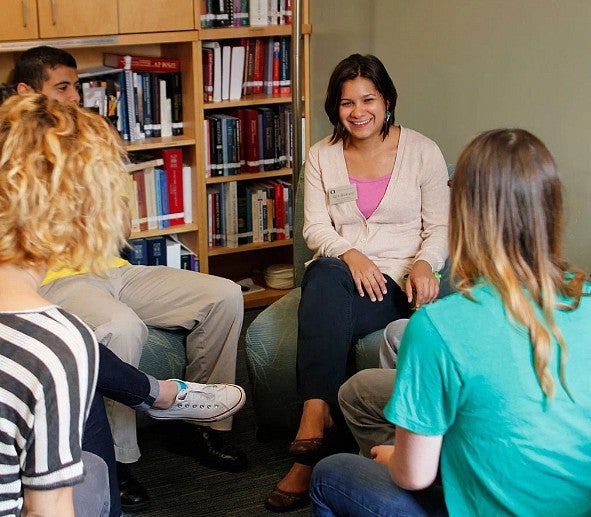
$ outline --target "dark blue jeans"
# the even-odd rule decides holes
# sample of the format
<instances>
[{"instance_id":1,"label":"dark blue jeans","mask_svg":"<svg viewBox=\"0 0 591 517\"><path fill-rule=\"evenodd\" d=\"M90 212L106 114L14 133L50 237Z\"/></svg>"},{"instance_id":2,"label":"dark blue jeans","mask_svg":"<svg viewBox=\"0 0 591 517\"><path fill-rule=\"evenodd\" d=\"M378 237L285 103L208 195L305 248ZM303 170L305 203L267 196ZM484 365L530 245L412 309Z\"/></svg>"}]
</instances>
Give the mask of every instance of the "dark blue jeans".
<instances>
[{"instance_id":1,"label":"dark blue jeans","mask_svg":"<svg viewBox=\"0 0 591 517\"><path fill-rule=\"evenodd\" d=\"M312 501L312 513L313 517L348 516L361 517L383 515L404 517L415 516L432 516L443 517L448 515L441 487L434 485L424 490L408 491L399 487L392 481L387 467L367 458L351 454L337 454L321 460L314 468L310 486L310 494Z\"/></svg>"},{"instance_id":2,"label":"dark blue jeans","mask_svg":"<svg viewBox=\"0 0 591 517\"><path fill-rule=\"evenodd\" d=\"M159 387L156 379L144 373L120 359L104 345L99 344L99 365L97 387L84 430L82 448L98 456L104 460L108 468L111 500L110 517L120 517L122 513L116 467L116 462L113 444L113 440L102 397L104 396L139 410L146 410L152 405L158 394Z\"/></svg>"},{"instance_id":3,"label":"dark blue jeans","mask_svg":"<svg viewBox=\"0 0 591 517\"><path fill-rule=\"evenodd\" d=\"M335 258L323 257L315 260L307 267L302 283L302 293L298 313L298 335L297 368L298 392L302 401L313 399L321 399L332 405L336 405L339 386L354 373L354 345L361 338L375 331L383 328L392 321L410 317L411 312L406 295L392 279L387 276L387 293L381 302L372 302L368 296L361 297L357 291L348 266L342 261Z\"/></svg>"},{"instance_id":4,"label":"dark blue jeans","mask_svg":"<svg viewBox=\"0 0 591 517\"><path fill-rule=\"evenodd\" d=\"M82 450L93 453L103 459L107 465L109 476L109 485L111 505L110 506L110 517L120 517L122 512L116 468L116 463L112 436L105 409L102 396L96 390L83 433Z\"/></svg>"},{"instance_id":5,"label":"dark blue jeans","mask_svg":"<svg viewBox=\"0 0 591 517\"><path fill-rule=\"evenodd\" d=\"M97 384L97 391L104 396L140 411L145 411L150 408L158 394L159 388L156 379L123 361L104 345L99 344L99 368Z\"/></svg>"}]
</instances>

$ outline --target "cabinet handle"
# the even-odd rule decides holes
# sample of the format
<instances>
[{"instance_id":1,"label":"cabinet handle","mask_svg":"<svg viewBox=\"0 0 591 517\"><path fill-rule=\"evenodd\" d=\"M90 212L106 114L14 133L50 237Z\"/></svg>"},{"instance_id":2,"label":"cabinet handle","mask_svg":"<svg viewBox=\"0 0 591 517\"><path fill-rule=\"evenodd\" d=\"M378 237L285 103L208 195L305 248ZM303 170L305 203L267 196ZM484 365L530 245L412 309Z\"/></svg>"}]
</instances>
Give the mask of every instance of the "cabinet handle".
<instances>
[{"instance_id":1,"label":"cabinet handle","mask_svg":"<svg viewBox=\"0 0 591 517\"><path fill-rule=\"evenodd\" d=\"M51 0L52 12L52 24L55 25L57 24L57 9L56 0Z\"/></svg>"},{"instance_id":2,"label":"cabinet handle","mask_svg":"<svg viewBox=\"0 0 591 517\"><path fill-rule=\"evenodd\" d=\"M28 25L28 0L22 0L22 8L23 22L23 26L25 29Z\"/></svg>"}]
</instances>

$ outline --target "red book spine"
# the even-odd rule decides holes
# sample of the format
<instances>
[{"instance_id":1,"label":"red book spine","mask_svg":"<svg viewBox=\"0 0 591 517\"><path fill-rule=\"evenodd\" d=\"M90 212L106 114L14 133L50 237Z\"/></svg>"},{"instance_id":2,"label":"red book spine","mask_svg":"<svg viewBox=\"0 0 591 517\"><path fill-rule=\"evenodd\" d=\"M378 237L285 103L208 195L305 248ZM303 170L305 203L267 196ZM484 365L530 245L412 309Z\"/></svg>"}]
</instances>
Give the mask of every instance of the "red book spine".
<instances>
[{"instance_id":1,"label":"red book spine","mask_svg":"<svg viewBox=\"0 0 591 517\"><path fill-rule=\"evenodd\" d=\"M280 182L275 182L274 186L275 192L275 206L276 228L276 240L286 240L285 229L285 207L283 191L283 186Z\"/></svg>"},{"instance_id":2,"label":"red book spine","mask_svg":"<svg viewBox=\"0 0 591 517\"><path fill-rule=\"evenodd\" d=\"M272 95L280 95L280 50L281 48L279 39L273 42L273 57L272 61L273 65L272 78Z\"/></svg>"},{"instance_id":3,"label":"red book spine","mask_svg":"<svg viewBox=\"0 0 591 517\"><path fill-rule=\"evenodd\" d=\"M180 214L182 215L170 219L170 225L172 226L184 224L183 184L182 171L183 164L182 159L182 149L179 148L165 149L161 152L164 164L164 168L167 173L168 196L169 210L169 214Z\"/></svg>"},{"instance_id":4,"label":"red book spine","mask_svg":"<svg viewBox=\"0 0 591 517\"><path fill-rule=\"evenodd\" d=\"M255 109L246 109L246 126L245 155L246 163L244 168L245 172L259 172L260 162L259 146L258 127L258 111Z\"/></svg>"},{"instance_id":5,"label":"red book spine","mask_svg":"<svg viewBox=\"0 0 591 517\"><path fill-rule=\"evenodd\" d=\"M213 102L213 91L214 87L213 83L214 79L213 68L214 64L213 49L209 49L203 48L202 51L203 73L204 101L205 102Z\"/></svg>"},{"instance_id":6,"label":"red book spine","mask_svg":"<svg viewBox=\"0 0 591 517\"><path fill-rule=\"evenodd\" d=\"M181 63L179 59L166 57L146 56L135 56L120 54L104 53L103 60L104 65L119 68L130 69L134 71L153 72L181 72Z\"/></svg>"},{"instance_id":7,"label":"red book spine","mask_svg":"<svg viewBox=\"0 0 591 517\"><path fill-rule=\"evenodd\" d=\"M264 71L265 51L265 44L263 38L256 38L255 41L254 60L253 77L253 83L252 94L261 94L263 91Z\"/></svg>"},{"instance_id":8,"label":"red book spine","mask_svg":"<svg viewBox=\"0 0 591 517\"><path fill-rule=\"evenodd\" d=\"M148 229L147 220L147 206L145 185L144 176L144 170L133 172L133 177L135 182L137 186L137 201L139 220L139 231L145 231Z\"/></svg>"}]
</instances>

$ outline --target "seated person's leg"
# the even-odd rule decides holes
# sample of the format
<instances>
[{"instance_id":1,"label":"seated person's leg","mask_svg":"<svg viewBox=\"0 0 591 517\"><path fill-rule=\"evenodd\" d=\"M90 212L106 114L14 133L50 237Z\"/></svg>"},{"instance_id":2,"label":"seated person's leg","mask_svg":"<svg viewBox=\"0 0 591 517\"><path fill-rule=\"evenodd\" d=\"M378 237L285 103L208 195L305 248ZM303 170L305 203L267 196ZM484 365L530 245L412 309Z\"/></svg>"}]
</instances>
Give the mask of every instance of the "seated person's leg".
<instances>
[{"instance_id":1,"label":"seated person's leg","mask_svg":"<svg viewBox=\"0 0 591 517\"><path fill-rule=\"evenodd\" d=\"M352 515L356 517L382 515L447 516L442 490L438 486L418 491L409 491L399 488L392 480L386 466L369 459L349 454L337 454L324 459L315 466L313 473L310 488L313 510L312 515L321 517Z\"/></svg>"},{"instance_id":2,"label":"seated person's leg","mask_svg":"<svg viewBox=\"0 0 591 517\"><path fill-rule=\"evenodd\" d=\"M403 333L408 323L408 319L399 319L388 324L384 330L384 337L380 347L379 358L379 363L381 368L396 368L398 352Z\"/></svg>"},{"instance_id":3,"label":"seated person's leg","mask_svg":"<svg viewBox=\"0 0 591 517\"><path fill-rule=\"evenodd\" d=\"M370 452L372 446L382 444L394 438L394 426L387 421L383 413L383 409L391 396L395 378L396 370L390 369L367 369L359 372L346 381L339 390L339 404L347 424L359 446L361 454L367 457L371 457Z\"/></svg>"},{"instance_id":4,"label":"seated person's leg","mask_svg":"<svg viewBox=\"0 0 591 517\"><path fill-rule=\"evenodd\" d=\"M243 320L243 298L240 287L232 281L220 277L164 267L141 268L132 266L121 269L126 294L124 300L147 325L167 329L185 329L189 331L186 342L187 360L186 379L196 383L233 383L235 379L237 347ZM243 470L247 464L246 455L228 443L224 431L231 431L232 419L228 418L205 426L178 426L188 439L184 444L182 452L191 454L204 464L211 467L231 471ZM138 300L158 300L157 304L147 302L139 305Z\"/></svg>"},{"instance_id":5,"label":"seated person's leg","mask_svg":"<svg viewBox=\"0 0 591 517\"><path fill-rule=\"evenodd\" d=\"M106 465L108 470L110 498L111 503L109 517L120 517L122 512L114 449L112 436L105 410L103 400L99 393L95 392L86 424L84 428L82 446L83 450L91 453L102 459Z\"/></svg>"},{"instance_id":6,"label":"seated person's leg","mask_svg":"<svg viewBox=\"0 0 591 517\"><path fill-rule=\"evenodd\" d=\"M74 486L73 491L74 508L77 517L108 517L110 514L110 493L109 472L106 463L99 457L89 452L83 451L82 455L85 471L85 477L83 482Z\"/></svg>"}]
</instances>

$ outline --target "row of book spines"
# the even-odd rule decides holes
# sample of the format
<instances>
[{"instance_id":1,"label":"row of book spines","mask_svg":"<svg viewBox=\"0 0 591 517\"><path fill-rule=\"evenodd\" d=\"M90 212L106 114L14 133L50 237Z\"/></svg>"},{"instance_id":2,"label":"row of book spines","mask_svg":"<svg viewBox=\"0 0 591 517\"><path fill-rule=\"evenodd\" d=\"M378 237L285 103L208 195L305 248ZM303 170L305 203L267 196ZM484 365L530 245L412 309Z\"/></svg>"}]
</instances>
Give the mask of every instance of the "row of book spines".
<instances>
[{"instance_id":1,"label":"row of book spines","mask_svg":"<svg viewBox=\"0 0 591 517\"><path fill-rule=\"evenodd\" d=\"M200 24L203 29L223 27L234 27L280 25L288 25L292 23L292 0L200 0Z\"/></svg>"},{"instance_id":2,"label":"row of book spines","mask_svg":"<svg viewBox=\"0 0 591 517\"><path fill-rule=\"evenodd\" d=\"M280 179L248 184L233 182L208 187L207 192L208 226L208 243L210 247L235 247L246 244L285 240L293 237L293 229L292 186L287 182Z\"/></svg>"},{"instance_id":3,"label":"row of book spines","mask_svg":"<svg viewBox=\"0 0 591 517\"><path fill-rule=\"evenodd\" d=\"M276 107L264 107L232 110L227 113L219 113L208 115L204 121L204 141L206 161L206 177L219 176L229 176L241 173L248 173L277 170L292 166L293 148L293 134L292 111L290 106L280 105Z\"/></svg>"},{"instance_id":4,"label":"row of book spines","mask_svg":"<svg viewBox=\"0 0 591 517\"><path fill-rule=\"evenodd\" d=\"M178 135L183 135L182 92L180 72L135 72L131 70L114 70L111 77L104 76L97 78L88 77L81 80L82 102L85 107L94 109L102 115L110 118L116 125L123 139L127 141L155 137Z\"/></svg>"},{"instance_id":5,"label":"row of book spines","mask_svg":"<svg viewBox=\"0 0 591 517\"><path fill-rule=\"evenodd\" d=\"M192 224L192 172L190 166L184 166L182 162L182 152L180 148L162 150L162 168L158 163L130 172L128 177L132 226L132 231L138 232L156 229L162 229L184 224Z\"/></svg>"},{"instance_id":6,"label":"row of book spines","mask_svg":"<svg viewBox=\"0 0 591 517\"><path fill-rule=\"evenodd\" d=\"M166 236L132 239L128 242L129 246L123 253L124 258L134 265L158 266L160 265L194 271L199 271L199 261L196 255L190 250L185 247L177 240Z\"/></svg>"},{"instance_id":7,"label":"row of book spines","mask_svg":"<svg viewBox=\"0 0 591 517\"><path fill-rule=\"evenodd\" d=\"M127 124L129 131L129 140L135 140L152 137L164 137L183 134L182 91L182 78L180 72L138 72L131 70L125 70L124 75L127 113Z\"/></svg>"},{"instance_id":8,"label":"row of book spines","mask_svg":"<svg viewBox=\"0 0 591 517\"><path fill-rule=\"evenodd\" d=\"M285 96L291 94L291 77L290 38L287 36L275 37L244 38L240 40L222 42L212 41L204 43L202 49L203 89L205 102L220 102L228 100L238 100L245 96L264 94L270 96Z\"/></svg>"}]
</instances>

